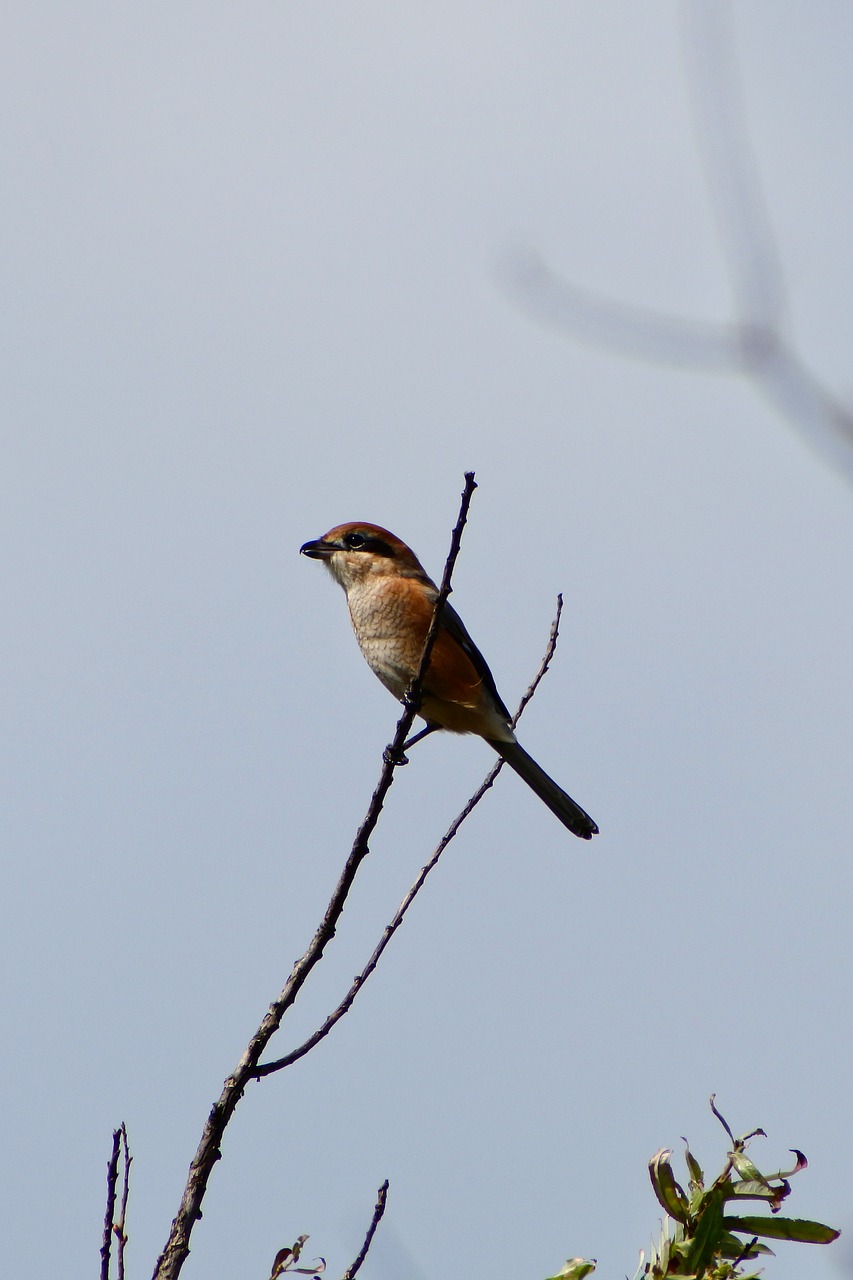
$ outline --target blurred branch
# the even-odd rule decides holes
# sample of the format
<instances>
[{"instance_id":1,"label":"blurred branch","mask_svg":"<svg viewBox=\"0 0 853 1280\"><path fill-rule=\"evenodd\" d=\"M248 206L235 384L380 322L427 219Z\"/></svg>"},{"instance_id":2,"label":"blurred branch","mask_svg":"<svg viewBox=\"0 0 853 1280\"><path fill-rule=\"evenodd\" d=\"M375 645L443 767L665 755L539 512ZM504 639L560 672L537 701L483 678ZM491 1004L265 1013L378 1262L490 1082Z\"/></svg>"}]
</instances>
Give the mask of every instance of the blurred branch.
<instances>
[{"instance_id":1,"label":"blurred branch","mask_svg":"<svg viewBox=\"0 0 853 1280\"><path fill-rule=\"evenodd\" d=\"M506 293L535 320L557 327L577 339L618 354L709 373L744 375L826 460L853 482L853 411L832 395L792 346L784 327L785 283L746 126L734 45L733 12L730 0L693 0L681 7L686 65L698 148L732 286L735 320L722 324L675 316L614 301L561 278L534 252L517 250L503 262L500 273Z\"/></svg>"},{"instance_id":2,"label":"blurred branch","mask_svg":"<svg viewBox=\"0 0 853 1280\"><path fill-rule=\"evenodd\" d=\"M356 1258L343 1275L342 1280L354 1280L366 1258L379 1223L384 1215L389 1185L387 1178L379 1189L373 1215L361 1248Z\"/></svg>"},{"instance_id":3,"label":"blurred branch","mask_svg":"<svg viewBox=\"0 0 853 1280\"><path fill-rule=\"evenodd\" d=\"M423 680L448 594L475 485L473 472L465 474L465 484L438 597L418 672L404 699L404 707L390 749L385 752L382 773L322 921L305 953L297 960L281 993L272 1004L231 1075L225 1081L221 1095L211 1108L196 1154L191 1162L186 1186L165 1247L155 1266L154 1280L176 1280L187 1257L192 1230L197 1222L212 1171L221 1154L219 1144L250 1079L256 1075L259 1059L332 938L357 873L369 850L369 841L377 823L419 705Z\"/></svg>"},{"instance_id":4,"label":"blurred branch","mask_svg":"<svg viewBox=\"0 0 853 1280\"><path fill-rule=\"evenodd\" d=\"M653 309L623 304L582 288L558 276L535 251L516 249L505 257L500 266L501 281L510 298L534 319L565 331L573 337L617 354L709 372L730 372L737 359L737 337L734 329L727 326L666 315Z\"/></svg>"},{"instance_id":5,"label":"blurred branch","mask_svg":"<svg viewBox=\"0 0 853 1280\"><path fill-rule=\"evenodd\" d=\"M740 324L774 329L782 319L785 307L784 275L758 175L758 164L748 133L735 47L734 14L729 0L694 0L681 8L683 46L697 145L736 301Z\"/></svg>"},{"instance_id":6,"label":"blurred branch","mask_svg":"<svg viewBox=\"0 0 853 1280\"><path fill-rule=\"evenodd\" d=\"M357 995L376 968L383 953L430 874L466 819L492 786L505 762L499 758L489 771L483 781L451 824L416 878L391 920L386 926L379 941L363 969L354 979L345 996L320 1026L300 1045L279 1059L258 1066L254 1073L255 1078L260 1078L277 1072L291 1065L306 1055L324 1038L350 1009ZM556 649L563 603L562 595L558 595L556 614L551 626L548 642L538 670L520 702L512 721L515 726L548 669Z\"/></svg>"}]
</instances>

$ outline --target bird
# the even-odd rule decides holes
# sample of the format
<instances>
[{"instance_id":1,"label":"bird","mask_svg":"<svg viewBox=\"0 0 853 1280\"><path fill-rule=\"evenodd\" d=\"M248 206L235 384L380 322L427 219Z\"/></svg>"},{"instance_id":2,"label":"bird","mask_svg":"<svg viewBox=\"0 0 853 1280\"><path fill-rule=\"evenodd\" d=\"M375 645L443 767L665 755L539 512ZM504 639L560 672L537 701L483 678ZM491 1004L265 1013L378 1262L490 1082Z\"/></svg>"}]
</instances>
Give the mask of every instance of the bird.
<instances>
[{"instance_id":1,"label":"bird","mask_svg":"<svg viewBox=\"0 0 853 1280\"><path fill-rule=\"evenodd\" d=\"M338 525L320 538L302 544L299 554L321 561L346 594L353 629L364 659L385 687L401 701L417 673L439 591L412 550L401 539L380 526L362 521ZM419 714L427 726L404 744L404 749L438 729L479 735L490 745L573 834L587 840L600 831L593 819L559 786L519 744L490 669L453 607L446 601L422 688Z\"/></svg>"}]
</instances>

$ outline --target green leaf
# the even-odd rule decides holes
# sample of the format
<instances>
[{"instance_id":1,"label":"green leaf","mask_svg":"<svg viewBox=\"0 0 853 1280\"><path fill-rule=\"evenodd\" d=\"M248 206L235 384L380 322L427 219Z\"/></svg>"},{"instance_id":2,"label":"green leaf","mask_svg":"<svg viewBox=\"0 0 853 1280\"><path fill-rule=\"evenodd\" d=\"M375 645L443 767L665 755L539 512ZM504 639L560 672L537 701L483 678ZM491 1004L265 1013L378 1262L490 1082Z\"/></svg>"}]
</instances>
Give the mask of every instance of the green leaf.
<instances>
[{"instance_id":1,"label":"green leaf","mask_svg":"<svg viewBox=\"0 0 853 1280\"><path fill-rule=\"evenodd\" d=\"M649 1171L655 1195L667 1214L678 1221L686 1222L688 1218L688 1203L684 1192L673 1175L670 1163L671 1149L660 1149L649 1162Z\"/></svg>"},{"instance_id":2,"label":"green leaf","mask_svg":"<svg viewBox=\"0 0 853 1280\"><path fill-rule=\"evenodd\" d=\"M826 1244L832 1242L840 1235L839 1231L817 1222L802 1219L774 1218L750 1216L748 1217L727 1217L723 1220L725 1229L769 1238L809 1243Z\"/></svg>"},{"instance_id":3,"label":"green leaf","mask_svg":"<svg viewBox=\"0 0 853 1280\"><path fill-rule=\"evenodd\" d=\"M707 1194L705 1205L699 1217L687 1260L688 1273L699 1277L703 1276L717 1249L723 1233L723 1194L721 1188L715 1187Z\"/></svg>"},{"instance_id":4,"label":"green leaf","mask_svg":"<svg viewBox=\"0 0 853 1280\"><path fill-rule=\"evenodd\" d=\"M685 1161L687 1165L690 1177L691 1185L691 1190L702 1190L704 1187L704 1174L698 1162L691 1152L686 1138L682 1137L685 1147Z\"/></svg>"},{"instance_id":5,"label":"green leaf","mask_svg":"<svg viewBox=\"0 0 853 1280\"><path fill-rule=\"evenodd\" d=\"M752 1161L744 1154L738 1151L733 1151L730 1158L734 1167L743 1180L763 1183L765 1186L769 1186L766 1178L760 1172Z\"/></svg>"},{"instance_id":6,"label":"green leaf","mask_svg":"<svg viewBox=\"0 0 853 1280\"><path fill-rule=\"evenodd\" d=\"M772 1201L777 1201L785 1195L784 1188L774 1188L770 1186L762 1179L761 1181L745 1180L728 1184L724 1189L725 1199L756 1199Z\"/></svg>"},{"instance_id":7,"label":"green leaf","mask_svg":"<svg viewBox=\"0 0 853 1280\"><path fill-rule=\"evenodd\" d=\"M639 1261L638 1268L634 1275L633 1280L642 1280L648 1273L648 1267L646 1263L645 1255L643 1250L640 1250Z\"/></svg>"},{"instance_id":8,"label":"green leaf","mask_svg":"<svg viewBox=\"0 0 853 1280\"><path fill-rule=\"evenodd\" d=\"M760 1255L774 1256L772 1250L759 1242L752 1243L748 1251L744 1253L745 1243L733 1234L724 1232L720 1240L718 1251L721 1257L729 1260L740 1258L748 1259Z\"/></svg>"},{"instance_id":9,"label":"green leaf","mask_svg":"<svg viewBox=\"0 0 853 1280\"><path fill-rule=\"evenodd\" d=\"M667 1238L662 1240L660 1247L657 1251L657 1255L654 1261L653 1273L666 1276L669 1269L670 1258L675 1247L674 1242Z\"/></svg>"},{"instance_id":10,"label":"green leaf","mask_svg":"<svg viewBox=\"0 0 853 1280\"><path fill-rule=\"evenodd\" d=\"M595 1270L597 1261L577 1257L566 1261L564 1266L555 1276L546 1278L548 1280L581 1280Z\"/></svg>"}]
</instances>

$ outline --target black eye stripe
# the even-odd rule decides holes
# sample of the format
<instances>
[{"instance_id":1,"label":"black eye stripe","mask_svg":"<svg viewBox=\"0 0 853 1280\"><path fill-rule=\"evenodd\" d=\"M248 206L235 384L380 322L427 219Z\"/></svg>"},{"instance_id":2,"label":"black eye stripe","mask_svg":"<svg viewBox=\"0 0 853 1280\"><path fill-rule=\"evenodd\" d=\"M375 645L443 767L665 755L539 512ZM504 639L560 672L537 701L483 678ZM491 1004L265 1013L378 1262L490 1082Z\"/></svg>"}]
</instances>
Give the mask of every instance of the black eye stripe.
<instances>
[{"instance_id":1,"label":"black eye stripe","mask_svg":"<svg viewBox=\"0 0 853 1280\"><path fill-rule=\"evenodd\" d=\"M349 550L364 551L391 558L393 552L390 546L381 539L356 532L352 532L345 535L343 539L344 546Z\"/></svg>"}]
</instances>

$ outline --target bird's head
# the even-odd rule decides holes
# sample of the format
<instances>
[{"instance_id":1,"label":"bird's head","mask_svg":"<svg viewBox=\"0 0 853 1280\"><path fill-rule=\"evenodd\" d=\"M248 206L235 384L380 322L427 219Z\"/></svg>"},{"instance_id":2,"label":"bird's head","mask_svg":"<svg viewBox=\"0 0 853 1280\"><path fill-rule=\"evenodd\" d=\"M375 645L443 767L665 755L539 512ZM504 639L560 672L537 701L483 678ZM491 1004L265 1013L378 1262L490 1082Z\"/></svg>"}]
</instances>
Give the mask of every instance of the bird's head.
<instances>
[{"instance_id":1,"label":"bird's head","mask_svg":"<svg viewBox=\"0 0 853 1280\"><path fill-rule=\"evenodd\" d=\"M334 578L347 590L373 575L403 576L429 580L419 561L409 547L386 529L364 522L340 524L318 539L307 542L300 548L300 554L323 561Z\"/></svg>"}]
</instances>

